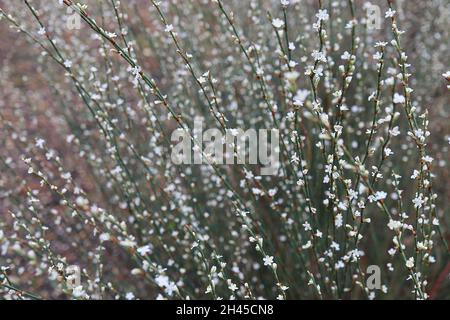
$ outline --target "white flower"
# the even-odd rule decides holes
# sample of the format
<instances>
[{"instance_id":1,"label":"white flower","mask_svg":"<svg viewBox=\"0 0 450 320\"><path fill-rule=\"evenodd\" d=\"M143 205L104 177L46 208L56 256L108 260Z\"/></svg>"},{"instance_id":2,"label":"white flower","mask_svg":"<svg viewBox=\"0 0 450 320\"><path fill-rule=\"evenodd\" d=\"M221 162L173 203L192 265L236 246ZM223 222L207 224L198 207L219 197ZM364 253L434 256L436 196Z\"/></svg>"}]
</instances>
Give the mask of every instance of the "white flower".
<instances>
[{"instance_id":1,"label":"white flower","mask_svg":"<svg viewBox=\"0 0 450 320\"><path fill-rule=\"evenodd\" d=\"M287 72L285 73L285 77L288 81L293 82L297 80L301 74L296 71L291 71L293 72Z\"/></svg>"},{"instance_id":2,"label":"white flower","mask_svg":"<svg viewBox=\"0 0 450 320\"><path fill-rule=\"evenodd\" d=\"M177 287L175 283L173 282L171 282L167 285L169 286L166 286L165 291L167 295L172 296L175 291L177 291Z\"/></svg>"},{"instance_id":3,"label":"white flower","mask_svg":"<svg viewBox=\"0 0 450 320\"><path fill-rule=\"evenodd\" d=\"M311 241L309 241L304 245L302 245L302 249L307 249L312 247L312 245Z\"/></svg>"},{"instance_id":4,"label":"white flower","mask_svg":"<svg viewBox=\"0 0 450 320\"><path fill-rule=\"evenodd\" d=\"M128 292L125 297L127 300L133 300L135 299L135 295L131 292Z\"/></svg>"},{"instance_id":5,"label":"white flower","mask_svg":"<svg viewBox=\"0 0 450 320\"><path fill-rule=\"evenodd\" d=\"M72 61L68 60L65 60L64 62L64 66L67 68L71 68L72 66Z\"/></svg>"},{"instance_id":6,"label":"white flower","mask_svg":"<svg viewBox=\"0 0 450 320\"><path fill-rule=\"evenodd\" d=\"M116 38L117 36L117 34L112 32L105 31L106 36L109 38Z\"/></svg>"},{"instance_id":7,"label":"white flower","mask_svg":"<svg viewBox=\"0 0 450 320\"><path fill-rule=\"evenodd\" d=\"M405 98L404 96L397 93L394 94L393 102L397 104L400 104L405 103Z\"/></svg>"},{"instance_id":8,"label":"white flower","mask_svg":"<svg viewBox=\"0 0 450 320\"><path fill-rule=\"evenodd\" d=\"M66 180L70 180L72 177L70 172L65 172L67 173L63 173L62 172L61 177Z\"/></svg>"},{"instance_id":9,"label":"white flower","mask_svg":"<svg viewBox=\"0 0 450 320\"><path fill-rule=\"evenodd\" d=\"M417 249L420 250L424 251L428 249L427 248L426 243L420 241L418 242L417 243Z\"/></svg>"},{"instance_id":10,"label":"white flower","mask_svg":"<svg viewBox=\"0 0 450 320\"><path fill-rule=\"evenodd\" d=\"M395 221L397 220L390 219L389 223L388 224L389 229L392 230L398 230L402 227L402 223L399 221Z\"/></svg>"},{"instance_id":11,"label":"white flower","mask_svg":"<svg viewBox=\"0 0 450 320\"><path fill-rule=\"evenodd\" d=\"M256 73L259 77L260 76L264 75L264 71L261 67L257 67L256 69Z\"/></svg>"},{"instance_id":12,"label":"white flower","mask_svg":"<svg viewBox=\"0 0 450 320\"><path fill-rule=\"evenodd\" d=\"M351 58L351 54L347 51L346 51L341 55L341 59L344 60L349 60Z\"/></svg>"},{"instance_id":13,"label":"white flower","mask_svg":"<svg viewBox=\"0 0 450 320\"><path fill-rule=\"evenodd\" d=\"M385 156L388 157L394 153L390 148L386 148L385 151Z\"/></svg>"},{"instance_id":14,"label":"white flower","mask_svg":"<svg viewBox=\"0 0 450 320\"><path fill-rule=\"evenodd\" d=\"M139 75L142 70L139 66L134 66L134 67L130 69L130 71L136 78Z\"/></svg>"},{"instance_id":15,"label":"white flower","mask_svg":"<svg viewBox=\"0 0 450 320\"><path fill-rule=\"evenodd\" d=\"M424 137L424 131L421 129L416 129L418 130L414 130L414 134L418 139L419 137L419 139Z\"/></svg>"},{"instance_id":16,"label":"white flower","mask_svg":"<svg viewBox=\"0 0 450 320\"><path fill-rule=\"evenodd\" d=\"M421 194L419 195L417 195L412 201L412 202L414 205L414 207L418 209L421 208L425 201L423 199L423 195Z\"/></svg>"},{"instance_id":17,"label":"white flower","mask_svg":"<svg viewBox=\"0 0 450 320\"><path fill-rule=\"evenodd\" d=\"M339 260L336 264L335 262L335 268L336 270L341 269L345 267L345 263L344 265L343 261Z\"/></svg>"},{"instance_id":18,"label":"white flower","mask_svg":"<svg viewBox=\"0 0 450 320\"><path fill-rule=\"evenodd\" d=\"M46 31L45 27L41 27L38 31L38 34L41 35L45 35Z\"/></svg>"},{"instance_id":19,"label":"white flower","mask_svg":"<svg viewBox=\"0 0 450 320\"><path fill-rule=\"evenodd\" d=\"M229 290L231 290L233 292L237 290L238 289L237 285L231 282L231 280L228 280L228 286Z\"/></svg>"},{"instance_id":20,"label":"white flower","mask_svg":"<svg viewBox=\"0 0 450 320\"><path fill-rule=\"evenodd\" d=\"M292 121L295 117L295 112L291 111L287 113L286 118L290 121Z\"/></svg>"},{"instance_id":21,"label":"white flower","mask_svg":"<svg viewBox=\"0 0 450 320\"><path fill-rule=\"evenodd\" d=\"M294 99L294 105L299 106L303 106L304 103L310 92L307 90L301 89L297 91L295 96Z\"/></svg>"},{"instance_id":22,"label":"white flower","mask_svg":"<svg viewBox=\"0 0 450 320\"><path fill-rule=\"evenodd\" d=\"M169 32L173 31L174 28L172 24L168 24L170 25L166 25L165 30L165 32Z\"/></svg>"},{"instance_id":23,"label":"white flower","mask_svg":"<svg viewBox=\"0 0 450 320\"><path fill-rule=\"evenodd\" d=\"M44 147L45 142L46 141L41 138L37 139L36 140L35 146L41 149Z\"/></svg>"},{"instance_id":24,"label":"white flower","mask_svg":"<svg viewBox=\"0 0 450 320\"><path fill-rule=\"evenodd\" d=\"M319 10L317 14L316 13L316 17L317 17L319 21L327 21L329 18L329 14L328 16L327 10Z\"/></svg>"},{"instance_id":25,"label":"white flower","mask_svg":"<svg viewBox=\"0 0 450 320\"><path fill-rule=\"evenodd\" d=\"M278 18L276 18L272 20L272 25L276 28L278 29L283 27L284 25L284 21Z\"/></svg>"},{"instance_id":26,"label":"white flower","mask_svg":"<svg viewBox=\"0 0 450 320\"><path fill-rule=\"evenodd\" d=\"M414 267L414 259L415 258L411 257L406 261L406 267L410 269Z\"/></svg>"},{"instance_id":27,"label":"white flower","mask_svg":"<svg viewBox=\"0 0 450 320\"><path fill-rule=\"evenodd\" d=\"M143 246L137 249L137 250L140 255L145 256L147 254L152 252L152 250L150 246L148 245L144 246Z\"/></svg>"},{"instance_id":28,"label":"white flower","mask_svg":"<svg viewBox=\"0 0 450 320\"><path fill-rule=\"evenodd\" d=\"M156 284L160 287L163 288L165 288L165 291L167 295L172 296L175 291L177 291L177 287L175 283L170 281L168 277L164 275L158 275L155 279Z\"/></svg>"},{"instance_id":29,"label":"white flower","mask_svg":"<svg viewBox=\"0 0 450 320\"><path fill-rule=\"evenodd\" d=\"M81 196L78 196L75 201L76 204L81 207L85 206L90 202L87 199Z\"/></svg>"},{"instance_id":30,"label":"white flower","mask_svg":"<svg viewBox=\"0 0 450 320\"><path fill-rule=\"evenodd\" d=\"M110 239L110 235L107 233L102 233L101 235L100 233L99 240L102 242L109 241Z\"/></svg>"},{"instance_id":31,"label":"white flower","mask_svg":"<svg viewBox=\"0 0 450 320\"><path fill-rule=\"evenodd\" d=\"M431 163L433 160L434 159L430 156L427 155L423 157L422 160L428 163Z\"/></svg>"},{"instance_id":32,"label":"white flower","mask_svg":"<svg viewBox=\"0 0 450 320\"><path fill-rule=\"evenodd\" d=\"M382 57L383 56L381 52L378 52L373 55L373 59L378 60L380 60Z\"/></svg>"},{"instance_id":33,"label":"white flower","mask_svg":"<svg viewBox=\"0 0 450 320\"><path fill-rule=\"evenodd\" d=\"M390 134L393 136L398 136L400 134L399 127L397 126L395 127L390 130Z\"/></svg>"},{"instance_id":34,"label":"white flower","mask_svg":"<svg viewBox=\"0 0 450 320\"><path fill-rule=\"evenodd\" d=\"M167 276L163 275L158 275L155 279L156 284L160 287L167 287L169 284L169 278Z\"/></svg>"},{"instance_id":35,"label":"white flower","mask_svg":"<svg viewBox=\"0 0 450 320\"><path fill-rule=\"evenodd\" d=\"M322 52L320 52L316 50L314 50L311 54L315 61L327 62L325 61L327 61L324 53Z\"/></svg>"},{"instance_id":36,"label":"white flower","mask_svg":"<svg viewBox=\"0 0 450 320\"><path fill-rule=\"evenodd\" d=\"M336 251L339 251L340 249L340 245L334 241L333 240L330 246L332 248Z\"/></svg>"},{"instance_id":37,"label":"white flower","mask_svg":"<svg viewBox=\"0 0 450 320\"><path fill-rule=\"evenodd\" d=\"M306 221L303 225L303 226L305 230L305 231L309 231L312 230L312 229L309 223L307 222Z\"/></svg>"},{"instance_id":38,"label":"white flower","mask_svg":"<svg viewBox=\"0 0 450 320\"><path fill-rule=\"evenodd\" d=\"M273 256L265 256L263 259L265 267L266 266L272 266L273 262L273 258L274 260Z\"/></svg>"},{"instance_id":39,"label":"white flower","mask_svg":"<svg viewBox=\"0 0 450 320\"><path fill-rule=\"evenodd\" d=\"M392 256L394 256L397 250L393 248L392 248L388 250L388 254Z\"/></svg>"},{"instance_id":40,"label":"white flower","mask_svg":"<svg viewBox=\"0 0 450 320\"><path fill-rule=\"evenodd\" d=\"M290 2L288 1L290 0L281 0L281 5L286 6L288 6Z\"/></svg>"},{"instance_id":41,"label":"white flower","mask_svg":"<svg viewBox=\"0 0 450 320\"><path fill-rule=\"evenodd\" d=\"M391 9L390 7L387 12L385 14L385 18L389 18L394 16L396 12L396 11Z\"/></svg>"},{"instance_id":42,"label":"white flower","mask_svg":"<svg viewBox=\"0 0 450 320\"><path fill-rule=\"evenodd\" d=\"M376 42L375 47L385 47L387 44L387 42Z\"/></svg>"},{"instance_id":43,"label":"white flower","mask_svg":"<svg viewBox=\"0 0 450 320\"><path fill-rule=\"evenodd\" d=\"M371 195L369 197L370 202L380 201L386 199L387 195L387 193L383 191L378 191Z\"/></svg>"}]
</instances>

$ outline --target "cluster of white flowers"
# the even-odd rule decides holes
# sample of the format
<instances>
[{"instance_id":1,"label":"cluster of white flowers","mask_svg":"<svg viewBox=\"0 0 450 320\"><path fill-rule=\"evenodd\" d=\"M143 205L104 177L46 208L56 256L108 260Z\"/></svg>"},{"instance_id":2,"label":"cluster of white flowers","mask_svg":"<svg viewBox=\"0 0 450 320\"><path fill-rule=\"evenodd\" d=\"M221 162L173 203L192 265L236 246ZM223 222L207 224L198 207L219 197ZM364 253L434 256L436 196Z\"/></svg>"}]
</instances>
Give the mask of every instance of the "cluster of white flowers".
<instances>
[{"instance_id":1,"label":"cluster of white flowers","mask_svg":"<svg viewBox=\"0 0 450 320\"><path fill-rule=\"evenodd\" d=\"M422 14L403 13L390 1L385 1L381 30L370 30L359 1L272 0L265 3L213 0L201 6L194 1L151 1L144 11L136 1L95 2L88 7L77 3L74 15L83 14L82 30L67 30L65 19L53 19L56 10L64 10L68 1L11 3L0 9L0 28L18 30L13 46L2 45L0 73L0 150L0 226L0 296L10 299L51 297L75 299L218 299L307 298L344 299L409 298L426 299L432 287L434 296L441 294L432 281L448 259L446 201L450 135L445 104L450 72L444 63L447 52L441 42L448 34L449 26L441 25L445 15L438 0L416 3ZM197 118L216 131L230 133L233 143L221 138L227 159L237 157L242 148L249 159L252 149L239 139L241 129L273 129L279 131L279 166L273 175L262 174L264 153L259 164L220 165L213 161L214 150L201 148L207 144L202 133L192 129ZM176 165L170 156L174 146L171 134L179 127L193 144L193 157L209 160L203 165ZM368 287L366 269L370 264L379 266L383 284L379 291ZM69 265L79 266L80 275L67 272Z\"/></svg>"}]
</instances>

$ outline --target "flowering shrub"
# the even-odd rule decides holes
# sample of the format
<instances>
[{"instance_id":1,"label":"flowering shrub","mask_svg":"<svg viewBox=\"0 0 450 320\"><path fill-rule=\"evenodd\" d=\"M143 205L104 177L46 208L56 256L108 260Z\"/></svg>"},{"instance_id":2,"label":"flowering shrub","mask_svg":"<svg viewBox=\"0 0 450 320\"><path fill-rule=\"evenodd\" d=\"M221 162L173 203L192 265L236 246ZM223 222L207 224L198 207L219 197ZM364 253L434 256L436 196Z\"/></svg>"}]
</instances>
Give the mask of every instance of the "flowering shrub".
<instances>
[{"instance_id":1,"label":"flowering shrub","mask_svg":"<svg viewBox=\"0 0 450 320\"><path fill-rule=\"evenodd\" d=\"M449 137L447 92L450 79L448 68L449 4L445 1L378 1L374 4L355 0L239 0L90 1L1 0L0 7L1 64L0 153L0 296L9 299L276 299L419 299L450 298L448 232L448 153ZM279 134L278 165L272 174L263 174L261 163L222 164L215 161L193 129L195 118L220 132L253 129L276 130ZM205 160L200 164L176 163L170 155L175 144L171 134L180 128L193 143L193 154ZM222 139L220 144L231 148L228 157L235 158L239 145Z\"/></svg>"}]
</instances>

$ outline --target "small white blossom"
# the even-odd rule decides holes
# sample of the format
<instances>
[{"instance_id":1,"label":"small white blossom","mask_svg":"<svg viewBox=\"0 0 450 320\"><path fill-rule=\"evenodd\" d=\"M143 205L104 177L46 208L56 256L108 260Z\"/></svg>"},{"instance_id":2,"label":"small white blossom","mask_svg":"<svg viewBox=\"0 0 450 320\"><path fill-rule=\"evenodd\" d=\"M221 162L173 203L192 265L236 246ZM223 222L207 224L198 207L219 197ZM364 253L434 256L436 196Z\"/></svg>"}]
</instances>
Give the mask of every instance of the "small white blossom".
<instances>
[{"instance_id":1,"label":"small white blossom","mask_svg":"<svg viewBox=\"0 0 450 320\"><path fill-rule=\"evenodd\" d=\"M327 21L329 19L329 15L326 9L324 10L319 10L317 14L316 13L316 17L317 17L319 21Z\"/></svg>"},{"instance_id":2,"label":"small white blossom","mask_svg":"<svg viewBox=\"0 0 450 320\"><path fill-rule=\"evenodd\" d=\"M391 9L390 7L387 12L385 14L385 18L389 18L393 17L396 13L396 11Z\"/></svg>"},{"instance_id":3,"label":"small white blossom","mask_svg":"<svg viewBox=\"0 0 450 320\"><path fill-rule=\"evenodd\" d=\"M406 261L406 266L407 268L412 269L414 266L414 259L415 258L411 257Z\"/></svg>"},{"instance_id":4,"label":"small white blossom","mask_svg":"<svg viewBox=\"0 0 450 320\"><path fill-rule=\"evenodd\" d=\"M275 28L279 29L283 27L285 25L284 21L278 18L276 18L272 20L272 24Z\"/></svg>"},{"instance_id":5,"label":"small white blossom","mask_svg":"<svg viewBox=\"0 0 450 320\"><path fill-rule=\"evenodd\" d=\"M273 262L273 258L274 260L273 256L265 256L263 259L265 267L266 266L272 266Z\"/></svg>"},{"instance_id":6,"label":"small white blossom","mask_svg":"<svg viewBox=\"0 0 450 320\"><path fill-rule=\"evenodd\" d=\"M68 60L65 60L64 62L64 66L67 68L71 68L73 64L72 65L72 61Z\"/></svg>"},{"instance_id":7,"label":"small white blossom","mask_svg":"<svg viewBox=\"0 0 450 320\"><path fill-rule=\"evenodd\" d=\"M395 93L393 98L393 102L397 104L401 104L405 103L405 98L404 96L397 93Z\"/></svg>"}]
</instances>

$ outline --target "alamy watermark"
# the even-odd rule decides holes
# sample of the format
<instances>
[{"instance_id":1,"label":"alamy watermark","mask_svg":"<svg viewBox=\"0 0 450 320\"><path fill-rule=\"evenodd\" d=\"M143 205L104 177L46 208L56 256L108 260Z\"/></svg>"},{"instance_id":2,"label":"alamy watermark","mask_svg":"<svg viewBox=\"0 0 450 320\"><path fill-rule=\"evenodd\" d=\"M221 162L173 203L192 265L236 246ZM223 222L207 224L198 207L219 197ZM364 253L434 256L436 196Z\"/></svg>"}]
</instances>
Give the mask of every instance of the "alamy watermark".
<instances>
[{"instance_id":1,"label":"alamy watermark","mask_svg":"<svg viewBox=\"0 0 450 320\"><path fill-rule=\"evenodd\" d=\"M397 0L396 10L391 10L383 16L382 11L380 6L371 3L367 3L364 5L366 12L366 24L368 30L377 30L382 29L382 25L385 18L392 16L389 14L395 14L397 10L399 15L400 19L404 19L404 15L403 4L405 0Z\"/></svg>"},{"instance_id":2,"label":"alamy watermark","mask_svg":"<svg viewBox=\"0 0 450 320\"><path fill-rule=\"evenodd\" d=\"M367 21L366 20L368 30L381 29L382 27L382 22L383 20L381 14L381 9L378 5L374 5L370 3L365 4L366 9Z\"/></svg>"},{"instance_id":3,"label":"alamy watermark","mask_svg":"<svg viewBox=\"0 0 450 320\"><path fill-rule=\"evenodd\" d=\"M366 287L370 290L380 290L381 288L381 271L379 266L375 265L370 265L367 267L366 274L367 274L371 275L367 277L366 282Z\"/></svg>"},{"instance_id":4,"label":"alamy watermark","mask_svg":"<svg viewBox=\"0 0 450 320\"><path fill-rule=\"evenodd\" d=\"M79 14L72 8L71 7L67 7L66 14L67 14L66 23L66 27L70 30L80 30L81 28L81 18Z\"/></svg>"},{"instance_id":5,"label":"alamy watermark","mask_svg":"<svg viewBox=\"0 0 450 320\"><path fill-rule=\"evenodd\" d=\"M172 143L177 143L172 147L171 158L172 162L177 165L186 164L206 164L229 165L236 164L261 165L261 175L277 175L280 167L279 155L280 151L280 138L278 129L248 129L245 131L242 129L228 129L210 128L205 130L204 124L202 118L195 118L192 133L185 129L178 129L173 132L171 138Z\"/></svg>"},{"instance_id":6,"label":"alamy watermark","mask_svg":"<svg viewBox=\"0 0 450 320\"><path fill-rule=\"evenodd\" d=\"M69 289L73 290L81 286L81 270L79 266L75 265L70 265L66 267L66 284Z\"/></svg>"}]
</instances>

